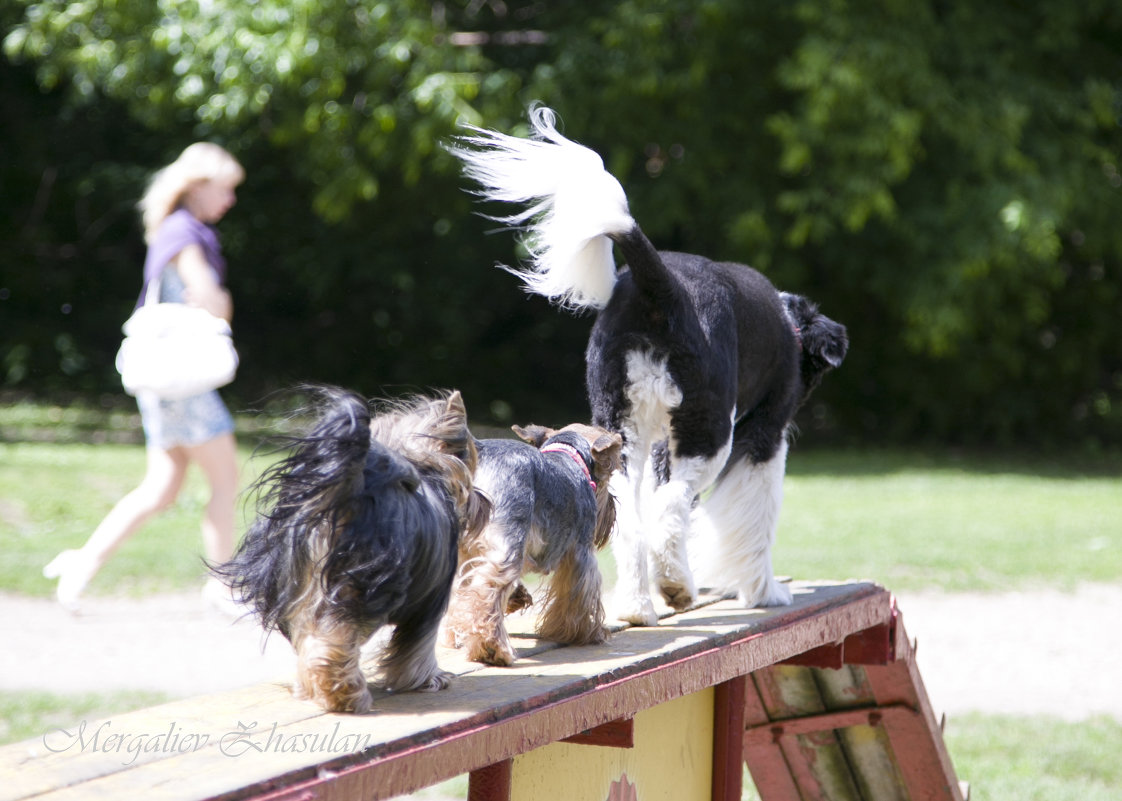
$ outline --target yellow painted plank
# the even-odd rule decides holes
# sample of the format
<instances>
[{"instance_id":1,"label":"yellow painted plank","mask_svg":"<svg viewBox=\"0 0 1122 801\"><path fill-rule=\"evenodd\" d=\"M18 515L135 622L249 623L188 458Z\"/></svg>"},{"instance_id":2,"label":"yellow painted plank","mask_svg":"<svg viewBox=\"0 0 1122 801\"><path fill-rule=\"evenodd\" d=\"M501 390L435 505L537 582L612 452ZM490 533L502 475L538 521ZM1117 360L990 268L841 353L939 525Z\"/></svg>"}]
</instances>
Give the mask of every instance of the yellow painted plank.
<instances>
[{"instance_id":1,"label":"yellow painted plank","mask_svg":"<svg viewBox=\"0 0 1122 801\"><path fill-rule=\"evenodd\" d=\"M512 768L511 801L533 801L544 798L556 798L568 801L602 801L610 796L613 784L626 783L635 787L636 797L645 801L710 801L712 790L712 768L714 693L711 688L658 705L640 713L634 719L634 747L626 749L555 743L515 757Z\"/></svg>"}]
</instances>

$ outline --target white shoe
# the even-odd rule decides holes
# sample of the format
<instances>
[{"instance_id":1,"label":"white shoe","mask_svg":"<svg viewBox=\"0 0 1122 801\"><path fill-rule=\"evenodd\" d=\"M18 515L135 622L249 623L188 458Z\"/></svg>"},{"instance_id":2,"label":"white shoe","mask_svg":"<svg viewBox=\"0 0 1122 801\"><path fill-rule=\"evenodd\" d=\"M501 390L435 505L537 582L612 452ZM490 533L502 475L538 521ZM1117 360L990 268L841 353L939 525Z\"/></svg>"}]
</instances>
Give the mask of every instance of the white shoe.
<instances>
[{"instance_id":1,"label":"white shoe","mask_svg":"<svg viewBox=\"0 0 1122 801\"><path fill-rule=\"evenodd\" d=\"M96 561L83 554L80 550L64 550L42 569L45 578L57 578L56 598L62 607L71 612L77 612L80 607L80 597L100 566Z\"/></svg>"}]
</instances>

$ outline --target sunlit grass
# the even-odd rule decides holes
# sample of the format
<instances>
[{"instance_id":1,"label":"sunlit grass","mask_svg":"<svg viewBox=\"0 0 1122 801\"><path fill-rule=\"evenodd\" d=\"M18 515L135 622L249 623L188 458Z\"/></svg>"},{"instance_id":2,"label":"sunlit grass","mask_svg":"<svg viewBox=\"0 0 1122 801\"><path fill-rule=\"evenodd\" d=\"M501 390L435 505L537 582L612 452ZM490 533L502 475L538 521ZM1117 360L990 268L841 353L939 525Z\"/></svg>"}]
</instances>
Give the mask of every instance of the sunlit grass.
<instances>
[{"instance_id":1,"label":"sunlit grass","mask_svg":"<svg viewBox=\"0 0 1122 801\"><path fill-rule=\"evenodd\" d=\"M922 455L799 452L792 456L774 559L776 572L802 579L870 578L896 591L930 588L999 590L1044 585L1070 589L1080 582L1122 580L1122 476L1052 465L1044 476L1003 463L937 459ZM80 546L115 501L137 484L144 472L145 452L140 445L63 443L0 443L0 540L6 556L0 565L0 590L44 597L52 584L41 576L41 567L61 549ZM138 594L196 586L204 574L199 523L208 494L201 474L194 469L175 507L152 521L111 560L90 586L90 592ZM244 446L239 452L243 488L270 462ZM615 578L609 550L601 558L609 584Z\"/></svg>"},{"instance_id":2,"label":"sunlit grass","mask_svg":"<svg viewBox=\"0 0 1122 801\"><path fill-rule=\"evenodd\" d=\"M788 478L774 559L777 572L801 578L871 578L897 591L936 587L949 590L996 590L1046 585L1068 589L1083 581L1113 581L1122 577L1122 477L1085 474L1074 467L1040 476L1000 464L958 464L949 460L933 464L918 456L913 463L899 462L899 456L868 456L859 469L838 467L833 455L799 454Z\"/></svg>"},{"instance_id":3,"label":"sunlit grass","mask_svg":"<svg viewBox=\"0 0 1122 801\"><path fill-rule=\"evenodd\" d=\"M144 446L111 444L0 443L0 543L5 557L0 563L0 590L41 597L50 594L54 584L41 576L42 568L60 549L80 547L114 503L138 484L146 469ZM205 480L197 468L193 468L176 504L146 525L114 555L90 585L89 593L139 594L200 586L206 571L202 558L200 523L208 495ZM242 486L254 478L263 461L252 458L249 448L239 450Z\"/></svg>"},{"instance_id":4,"label":"sunlit grass","mask_svg":"<svg viewBox=\"0 0 1122 801\"><path fill-rule=\"evenodd\" d=\"M39 738L58 729L70 729L83 720L102 719L113 715L163 703L171 698L161 693L124 691L105 693L57 694L40 691L0 691L0 744Z\"/></svg>"}]
</instances>

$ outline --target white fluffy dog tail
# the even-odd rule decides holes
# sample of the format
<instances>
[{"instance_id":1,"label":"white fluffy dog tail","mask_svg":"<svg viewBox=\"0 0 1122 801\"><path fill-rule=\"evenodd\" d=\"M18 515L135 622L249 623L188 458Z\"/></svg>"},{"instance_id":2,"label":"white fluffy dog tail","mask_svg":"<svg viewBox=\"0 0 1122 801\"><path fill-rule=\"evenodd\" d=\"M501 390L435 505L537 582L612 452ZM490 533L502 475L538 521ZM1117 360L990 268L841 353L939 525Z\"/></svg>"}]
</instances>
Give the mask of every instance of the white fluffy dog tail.
<instances>
[{"instance_id":1,"label":"white fluffy dog tail","mask_svg":"<svg viewBox=\"0 0 1122 801\"><path fill-rule=\"evenodd\" d=\"M556 119L552 110L539 106L530 108L531 138L520 138L473 127L475 135L460 138L449 150L463 162L466 175L483 187L478 194L486 199L526 205L524 210L497 220L525 228L524 243L530 255L529 270L510 270L520 276L529 291L548 297L562 307L573 309L602 308L609 301L617 278L610 236L628 233L634 226L623 189L595 152L563 137L556 129Z\"/></svg>"}]
</instances>

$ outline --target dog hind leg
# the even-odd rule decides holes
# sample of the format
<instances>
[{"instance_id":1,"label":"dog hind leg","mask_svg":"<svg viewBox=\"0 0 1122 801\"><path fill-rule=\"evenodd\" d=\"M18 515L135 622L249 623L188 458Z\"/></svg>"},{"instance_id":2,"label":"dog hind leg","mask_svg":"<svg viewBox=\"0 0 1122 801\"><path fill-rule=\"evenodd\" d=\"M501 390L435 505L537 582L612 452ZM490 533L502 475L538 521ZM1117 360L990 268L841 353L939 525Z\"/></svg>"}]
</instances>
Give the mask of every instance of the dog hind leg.
<instances>
[{"instance_id":1,"label":"dog hind leg","mask_svg":"<svg viewBox=\"0 0 1122 801\"><path fill-rule=\"evenodd\" d=\"M293 635L293 643L297 652L297 679L296 696L314 701L327 711L338 712L365 713L370 710L372 702L366 678L360 667L360 650L370 633L345 624L321 622L318 626Z\"/></svg>"},{"instance_id":2,"label":"dog hind leg","mask_svg":"<svg viewBox=\"0 0 1122 801\"><path fill-rule=\"evenodd\" d=\"M789 588L774 579L771 557L782 500L782 489L788 445L784 438L773 457L766 462L754 463L746 459L730 467L714 486L712 491L694 511L689 552L699 583L719 591L736 592L740 602L748 607L789 605L792 600Z\"/></svg>"},{"instance_id":3,"label":"dog hind leg","mask_svg":"<svg viewBox=\"0 0 1122 801\"><path fill-rule=\"evenodd\" d=\"M436 658L435 649L439 631L440 615L434 616L426 610L419 618L398 623L381 659L382 677L385 687L393 692L414 691L436 691L446 689L451 682L452 674L439 668Z\"/></svg>"},{"instance_id":4,"label":"dog hind leg","mask_svg":"<svg viewBox=\"0 0 1122 801\"><path fill-rule=\"evenodd\" d=\"M623 438L623 459L626 475L620 470L613 474L610 486L617 502L616 532L612 539L618 577L613 603L613 616L635 625L657 625L658 617L651 599L651 567L659 575L658 560L652 559L652 551L659 546L659 537L651 535L662 526L658 514L652 514L652 502L662 480L653 456L655 445L669 437L671 411L682 403L682 394L672 377L665 361L639 350L626 353L622 366L627 378L622 394L614 395L604 387L607 365L589 361L588 380L589 395L594 409L594 424L608 427L617 416L623 420L618 427Z\"/></svg>"},{"instance_id":5,"label":"dog hind leg","mask_svg":"<svg viewBox=\"0 0 1122 801\"><path fill-rule=\"evenodd\" d=\"M691 515L698 494L715 480L727 458L732 445L730 440L712 457L675 457L671 446L668 478L657 487L645 506L650 511L644 516L652 523L648 527L651 546L651 561L658 588L667 604L679 611L688 608L697 598L697 588L689 558L688 547L692 522Z\"/></svg>"},{"instance_id":6,"label":"dog hind leg","mask_svg":"<svg viewBox=\"0 0 1122 801\"><path fill-rule=\"evenodd\" d=\"M452 632L454 644L464 647L468 660L501 666L511 665L516 657L504 623L508 605L514 591L520 584L523 567L523 552L519 542L521 535L517 533L526 529L528 521L507 522L494 520L464 548L449 613L443 626Z\"/></svg>"},{"instance_id":7,"label":"dog hind leg","mask_svg":"<svg viewBox=\"0 0 1122 801\"><path fill-rule=\"evenodd\" d=\"M650 596L647 546L638 510L639 485L643 476L641 465L635 465L628 476L619 470L613 474L610 483L612 493L616 500L616 529L610 540L617 570L617 582L613 593L612 616L618 619L638 626L653 626L658 624L658 616Z\"/></svg>"},{"instance_id":8,"label":"dog hind leg","mask_svg":"<svg viewBox=\"0 0 1122 801\"><path fill-rule=\"evenodd\" d=\"M542 638L573 645L597 644L606 641L605 613L601 598L602 578L592 546L588 543L572 549L562 557L553 574L543 599L537 631Z\"/></svg>"},{"instance_id":9,"label":"dog hind leg","mask_svg":"<svg viewBox=\"0 0 1122 801\"><path fill-rule=\"evenodd\" d=\"M462 592L469 599L470 617L463 635L463 645L469 660L500 666L508 666L514 662L515 654L504 621L508 601L521 576L521 562L514 563L485 561L472 571L468 584Z\"/></svg>"}]
</instances>

